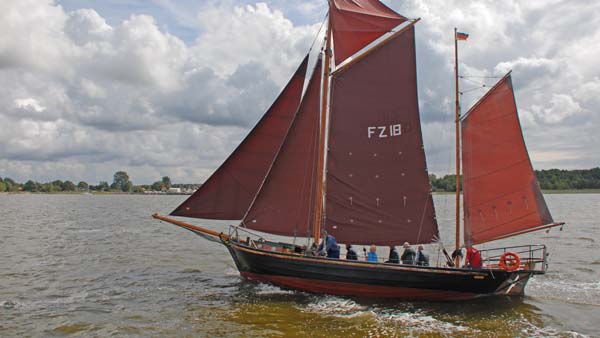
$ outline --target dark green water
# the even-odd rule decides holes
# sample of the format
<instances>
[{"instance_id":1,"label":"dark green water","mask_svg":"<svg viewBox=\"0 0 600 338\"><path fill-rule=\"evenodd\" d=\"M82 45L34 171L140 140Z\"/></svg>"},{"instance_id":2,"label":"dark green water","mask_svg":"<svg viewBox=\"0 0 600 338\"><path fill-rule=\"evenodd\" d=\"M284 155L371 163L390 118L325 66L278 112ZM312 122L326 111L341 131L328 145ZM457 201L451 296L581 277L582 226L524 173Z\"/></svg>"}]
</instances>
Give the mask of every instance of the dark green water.
<instances>
[{"instance_id":1,"label":"dark green water","mask_svg":"<svg viewBox=\"0 0 600 338\"><path fill-rule=\"evenodd\" d=\"M526 298L518 299L492 299L454 303L430 303L359 299L307 294L242 280L225 248L180 229L153 220L148 216L154 212L167 213L180 203L186 196L66 195L0 195L0 337L108 336L171 337L379 337L384 336L455 337L553 337L600 336L600 195L546 195L555 219L569 222L563 231L553 230L548 234L538 233L507 240L503 244L546 243L551 254L549 273L529 282ZM438 195L435 200L442 234L448 243L452 243L453 196ZM198 222L226 232L226 223Z\"/></svg>"}]
</instances>

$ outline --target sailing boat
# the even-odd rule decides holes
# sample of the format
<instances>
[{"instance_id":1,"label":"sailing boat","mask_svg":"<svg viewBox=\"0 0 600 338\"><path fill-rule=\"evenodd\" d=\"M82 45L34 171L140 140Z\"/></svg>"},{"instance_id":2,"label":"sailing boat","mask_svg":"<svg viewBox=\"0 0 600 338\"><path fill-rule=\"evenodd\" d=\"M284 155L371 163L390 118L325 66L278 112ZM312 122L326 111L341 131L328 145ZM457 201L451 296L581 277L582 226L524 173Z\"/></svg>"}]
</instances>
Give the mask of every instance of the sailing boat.
<instances>
[{"instance_id":1,"label":"sailing boat","mask_svg":"<svg viewBox=\"0 0 600 338\"><path fill-rule=\"evenodd\" d=\"M483 250L484 266L479 269L463 268L449 258L443 266L423 266L347 260L313 256L306 247L295 244L296 238L306 238L308 243L319 243L321 230L325 229L341 243L372 245L397 245L403 243L434 243L440 240L422 138L417 92L415 26L419 19L411 20L395 12L377 0L329 0L328 22L324 45L312 71L304 95L303 88L308 66L308 54L273 104L233 153L197 191L172 212L172 216L211 219L241 219L239 226L232 226L226 234L156 214L153 217L179 226L226 246L242 276L248 279L310 292L357 296L444 300L467 299L490 295L522 295L529 277L546 272L546 246L534 245ZM553 222L534 174L522 136L509 72L460 119L457 88L457 128L462 127L462 157L464 184L464 247L564 224ZM294 237L294 244L266 240L256 232ZM457 215L457 248L463 245L459 242Z\"/></svg>"}]
</instances>

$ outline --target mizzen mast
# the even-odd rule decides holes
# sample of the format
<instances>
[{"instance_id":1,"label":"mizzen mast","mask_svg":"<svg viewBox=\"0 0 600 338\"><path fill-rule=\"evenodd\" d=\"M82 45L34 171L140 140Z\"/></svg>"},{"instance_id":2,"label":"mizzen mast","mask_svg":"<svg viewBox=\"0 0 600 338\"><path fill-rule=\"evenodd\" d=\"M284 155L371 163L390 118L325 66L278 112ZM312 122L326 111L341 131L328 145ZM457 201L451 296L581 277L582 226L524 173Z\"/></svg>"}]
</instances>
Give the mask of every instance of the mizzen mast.
<instances>
[{"instance_id":1,"label":"mizzen mast","mask_svg":"<svg viewBox=\"0 0 600 338\"><path fill-rule=\"evenodd\" d=\"M460 146L460 121L461 117L460 108L459 90L458 55L458 40L465 40L468 38L468 34L462 33L457 31L457 28L454 28L455 56L455 138L456 176L456 207L455 211L456 219L455 248L457 251L460 247L460 209L461 205L460 201L461 187L461 169ZM460 263L460 259L457 255L455 259L455 266L458 267Z\"/></svg>"}]
</instances>

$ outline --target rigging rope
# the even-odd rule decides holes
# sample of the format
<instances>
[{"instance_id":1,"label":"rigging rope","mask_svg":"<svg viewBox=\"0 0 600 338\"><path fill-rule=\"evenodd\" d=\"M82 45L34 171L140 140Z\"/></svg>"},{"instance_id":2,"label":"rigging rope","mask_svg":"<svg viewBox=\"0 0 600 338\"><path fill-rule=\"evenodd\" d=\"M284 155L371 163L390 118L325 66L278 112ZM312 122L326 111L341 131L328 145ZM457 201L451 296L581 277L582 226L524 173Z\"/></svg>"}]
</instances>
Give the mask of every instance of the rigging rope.
<instances>
[{"instance_id":1,"label":"rigging rope","mask_svg":"<svg viewBox=\"0 0 600 338\"><path fill-rule=\"evenodd\" d=\"M325 22L328 16L328 13L326 13L326 14L317 33L309 49L309 53L311 52L314 46L316 41L320 34L322 29L323 29Z\"/></svg>"},{"instance_id":2,"label":"rigging rope","mask_svg":"<svg viewBox=\"0 0 600 338\"><path fill-rule=\"evenodd\" d=\"M462 91L460 91L461 96L462 95L466 93L467 93L480 89L487 88L488 86L484 84L485 85L479 86L481 87L476 87Z\"/></svg>"},{"instance_id":3,"label":"rigging rope","mask_svg":"<svg viewBox=\"0 0 600 338\"><path fill-rule=\"evenodd\" d=\"M465 79L468 78L503 78L503 76L471 76L459 75L459 78Z\"/></svg>"},{"instance_id":4,"label":"rigging rope","mask_svg":"<svg viewBox=\"0 0 600 338\"><path fill-rule=\"evenodd\" d=\"M481 85L485 85L485 83L483 82L476 81L469 78L460 77L462 78L462 79L470 82L476 84Z\"/></svg>"}]
</instances>

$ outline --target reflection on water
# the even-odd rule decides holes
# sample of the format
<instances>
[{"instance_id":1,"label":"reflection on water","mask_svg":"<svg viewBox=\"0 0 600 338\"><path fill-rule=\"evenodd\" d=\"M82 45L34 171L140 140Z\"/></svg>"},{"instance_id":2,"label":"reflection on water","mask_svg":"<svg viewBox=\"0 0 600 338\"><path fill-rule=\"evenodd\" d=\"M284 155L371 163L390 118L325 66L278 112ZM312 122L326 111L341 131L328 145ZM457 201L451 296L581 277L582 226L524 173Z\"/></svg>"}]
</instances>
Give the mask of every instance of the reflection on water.
<instances>
[{"instance_id":1,"label":"reflection on water","mask_svg":"<svg viewBox=\"0 0 600 338\"><path fill-rule=\"evenodd\" d=\"M0 195L0 300L0 336L123 336L298 337L354 337L405 336L436 337L557 336L561 337L600 336L600 227L596 226L600 210L600 195L552 195L546 196L555 218L570 222L563 231L527 235L497 244L546 243L552 256L549 274L531 279L525 298L490 298L453 303L402 302L379 299L345 298L310 294L242 280L226 250L219 244L208 242L183 230L156 222L148 216L154 212L166 213L181 202L183 196L142 196ZM452 234L453 208L451 196L435 196L443 238L452 240ZM209 222L207 225L224 231L227 223Z\"/></svg>"}]
</instances>

